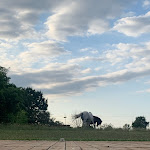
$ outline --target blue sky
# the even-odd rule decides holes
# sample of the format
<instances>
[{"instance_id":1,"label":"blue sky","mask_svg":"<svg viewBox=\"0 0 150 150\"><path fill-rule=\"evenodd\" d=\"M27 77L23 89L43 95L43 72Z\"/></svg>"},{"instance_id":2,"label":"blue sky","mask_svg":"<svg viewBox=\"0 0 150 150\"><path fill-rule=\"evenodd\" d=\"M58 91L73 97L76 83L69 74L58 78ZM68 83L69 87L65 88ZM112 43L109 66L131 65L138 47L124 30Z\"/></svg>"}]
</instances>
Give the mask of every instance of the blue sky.
<instances>
[{"instance_id":1,"label":"blue sky","mask_svg":"<svg viewBox=\"0 0 150 150\"><path fill-rule=\"evenodd\" d=\"M137 116L145 116L148 121L150 121L149 99L150 97L150 32L150 0L55 0L57 1L49 0L0 0L0 54L0 65L10 69L9 74L11 81L18 86L27 87L32 87L37 90L41 90L46 98L48 98L49 108L51 115L60 121L64 121L64 116L67 116L67 123L73 125L70 115L84 111L89 111L103 120L103 124L112 124L117 127L123 126L126 123L131 124Z\"/></svg>"}]
</instances>

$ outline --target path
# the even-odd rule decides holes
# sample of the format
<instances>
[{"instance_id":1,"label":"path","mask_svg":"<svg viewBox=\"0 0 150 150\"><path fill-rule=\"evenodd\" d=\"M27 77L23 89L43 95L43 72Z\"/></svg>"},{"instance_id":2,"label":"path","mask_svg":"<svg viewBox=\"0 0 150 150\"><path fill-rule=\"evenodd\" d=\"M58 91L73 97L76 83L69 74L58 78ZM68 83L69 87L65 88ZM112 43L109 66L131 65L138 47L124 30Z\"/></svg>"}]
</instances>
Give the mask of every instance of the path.
<instances>
[{"instance_id":1,"label":"path","mask_svg":"<svg viewBox=\"0 0 150 150\"><path fill-rule=\"evenodd\" d=\"M68 141L64 142L54 141L20 141L4 140L0 140L0 150L150 150L150 142L130 142L125 141L121 142L117 141L110 141L106 142L102 141Z\"/></svg>"}]
</instances>

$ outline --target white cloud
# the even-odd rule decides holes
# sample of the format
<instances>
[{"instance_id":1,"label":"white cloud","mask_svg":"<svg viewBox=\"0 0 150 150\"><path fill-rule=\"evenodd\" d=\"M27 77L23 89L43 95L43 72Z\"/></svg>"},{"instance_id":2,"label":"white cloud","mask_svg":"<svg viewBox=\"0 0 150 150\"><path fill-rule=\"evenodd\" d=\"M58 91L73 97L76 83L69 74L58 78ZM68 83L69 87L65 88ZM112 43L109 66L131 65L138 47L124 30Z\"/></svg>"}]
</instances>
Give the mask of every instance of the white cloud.
<instances>
[{"instance_id":1,"label":"white cloud","mask_svg":"<svg viewBox=\"0 0 150 150\"><path fill-rule=\"evenodd\" d=\"M44 61L43 62L47 60L52 60L53 57L55 57L65 54L69 54L69 51L65 50L64 47L62 47L59 43L52 41L46 41L37 43L26 44L26 47L30 50L21 53L18 57L20 59L25 63L29 62L29 63L33 62L34 63L40 60Z\"/></svg>"},{"instance_id":2,"label":"white cloud","mask_svg":"<svg viewBox=\"0 0 150 150\"><path fill-rule=\"evenodd\" d=\"M108 50L104 52L105 56L105 60L110 62L113 65L119 64L124 65L123 67L130 69L135 68L148 67L150 62L150 45L148 41L147 43L137 44L129 44L121 43L114 45L113 44L114 49Z\"/></svg>"},{"instance_id":3,"label":"white cloud","mask_svg":"<svg viewBox=\"0 0 150 150\"><path fill-rule=\"evenodd\" d=\"M1 19L0 26L0 39L7 40L14 40L29 39L37 38L38 34L34 28L34 27L38 22L40 18L40 15L45 12L50 13L57 9L61 6L66 4L69 1L67 0L57 0L55 1L51 0L47 0L41 1L43 0L38 0L38 2L35 0L24 0L26 1L20 0L15 0L11 1L7 0L1 0L0 11L0 21Z\"/></svg>"},{"instance_id":4,"label":"white cloud","mask_svg":"<svg viewBox=\"0 0 150 150\"><path fill-rule=\"evenodd\" d=\"M30 69L30 71L27 71L21 72L18 74L17 74L14 72L11 73L11 81L15 83L16 83L17 86L21 86L25 87L35 85L35 83L37 87L35 88L41 87L38 85L45 85L45 87L50 86L56 85L64 82L68 82L72 80L73 78L77 77L80 70L79 66L77 65L73 65L58 63L50 63L50 64L41 69Z\"/></svg>"},{"instance_id":5,"label":"white cloud","mask_svg":"<svg viewBox=\"0 0 150 150\"><path fill-rule=\"evenodd\" d=\"M90 52L92 54L97 54L98 52L99 51L95 49L90 47L86 47L88 48L84 48L80 49L80 52Z\"/></svg>"},{"instance_id":6,"label":"white cloud","mask_svg":"<svg viewBox=\"0 0 150 150\"><path fill-rule=\"evenodd\" d=\"M97 20L99 19L95 20L94 20L89 23L89 24L88 34L101 34L109 30L110 29L109 24L110 23L103 21L105 20L99 20L101 19Z\"/></svg>"},{"instance_id":7,"label":"white cloud","mask_svg":"<svg viewBox=\"0 0 150 150\"><path fill-rule=\"evenodd\" d=\"M84 48L80 49L80 52L85 52L90 50L91 48L89 46L88 48Z\"/></svg>"},{"instance_id":8,"label":"white cloud","mask_svg":"<svg viewBox=\"0 0 150 150\"><path fill-rule=\"evenodd\" d=\"M48 89L44 89L42 90L46 93L52 94L62 94L66 95L79 94L83 92L95 89L97 87L98 87L110 84L118 83L123 82L140 77L144 76L149 75L150 71L150 69L146 70L136 71L137 70L131 71L123 70L116 72L108 74L101 76L91 76L78 79L73 80L69 82L61 84L59 84L51 88L50 86Z\"/></svg>"},{"instance_id":9,"label":"white cloud","mask_svg":"<svg viewBox=\"0 0 150 150\"><path fill-rule=\"evenodd\" d=\"M62 41L66 41L68 36L83 36L91 34L101 34L109 30L109 21L119 15L122 11L124 7L130 3L134 2L134 0L132 2L128 0L124 1L116 0L104 1L106 0L81 0L83 1L77 0L71 0L67 5L62 7L58 10L52 15L48 18L46 24L48 29L47 36L56 40Z\"/></svg>"},{"instance_id":10,"label":"white cloud","mask_svg":"<svg viewBox=\"0 0 150 150\"><path fill-rule=\"evenodd\" d=\"M68 63L79 63L87 61L101 61L101 62L105 59L101 57L93 57L87 56L85 57L81 57L68 60Z\"/></svg>"},{"instance_id":11,"label":"white cloud","mask_svg":"<svg viewBox=\"0 0 150 150\"><path fill-rule=\"evenodd\" d=\"M150 93L150 89L144 89L146 90L137 91L137 93Z\"/></svg>"},{"instance_id":12,"label":"white cloud","mask_svg":"<svg viewBox=\"0 0 150 150\"><path fill-rule=\"evenodd\" d=\"M150 81L146 81L148 82L143 82L146 84L150 84Z\"/></svg>"},{"instance_id":13,"label":"white cloud","mask_svg":"<svg viewBox=\"0 0 150 150\"><path fill-rule=\"evenodd\" d=\"M48 38L62 41L66 41L68 36L83 36L91 34L101 34L109 30L109 21L122 13L127 4L134 2L136 0L129 1L131 0L126 0L126 2L118 0L110 0L109 2L104 0L89 0L81 0L83 1L77 0L38 0L38 2L35 0L25 0L27 1L19 0L12 0L14 1L6 0L1 0L0 13L1 14L0 19L1 20L0 25L0 39L7 40L16 40L27 39L40 38L35 28L36 24L39 23L41 15L45 13L49 14L49 18L47 18L46 24L48 29L47 34L50 37Z\"/></svg>"},{"instance_id":14,"label":"white cloud","mask_svg":"<svg viewBox=\"0 0 150 150\"><path fill-rule=\"evenodd\" d=\"M102 67L97 67L93 70L98 71L102 69Z\"/></svg>"},{"instance_id":15,"label":"white cloud","mask_svg":"<svg viewBox=\"0 0 150 150\"><path fill-rule=\"evenodd\" d=\"M42 90L44 94L59 96L59 95L64 96L72 96L72 94L76 95L80 94L84 92L90 91L98 87L113 84L124 82L126 82L130 80L150 75L150 68L144 69L146 68L142 69L142 68L138 70L137 69L129 70L126 69L106 74L98 76L88 76L84 77L78 76L85 70L81 70L75 65L67 65L67 64L62 67L63 64L57 64L57 68L53 69L54 66L48 70L43 70L35 72L29 72L24 74L16 75L11 75L12 79L13 82L18 85L25 86L32 86L33 88Z\"/></svg>"},{"instance_id":16,"label":"white cloud","mask_svg":"<svg viewBox=\"0 0 150 150\"><path fill-rule=\"evenodd\" d=\"M148 8L150 5L150 1L148 0L144 0L143 5L143 7Z\"/></svg>"},{"instance_id":17,"label":"white cloud","mask_svg":"<svg viewBox=\"0 0 150 150\"><path fill-rule=\"evenodd\" d=\"M149 76L150 72L150 66L149 68L150 58L150 42L146 42L148 43L135 44L121 43L112 45L112 49L105 52L99 57L89 57L91 56L81 57L69 60L66 64L58 63L53 64L51 63L41 69L35 70L36 69L30 70L20 74L15 74L11 75L12 81L16 84L20 86L32 86L33 88L42 90L44 94L56 96L63 96L70 95L74 94L74 95L89 91L101 86L125 82L146 76ZM76 64L83 62L89 61L100 61L103 67L95 68L95 71L98 71L103 68L102 73L105 69L105 62L108 68L108 61L112 64L117 68L121 63L122 67L115 71L112 70L110 73L92 76L92 69L90 68L85 69L81 70L85 67ZM40 53L44 57L51 55L56 48L51 47L53 51L47 52L47 46L49 49L49 41L37 43L25 45L31 50L32 54L31 56L35 55L37 57ZM41 44L44 50L44 47L46 52L44 55L41 49ZM50 42L51 45L56 44L56 46L61 47L56 43ZM24 59L27 58L28 57L24 57ZM65 53L65 49L63 52ZM86 74L90 73L90 75ZM59 50L58 53L59 55Z\"/></svg>"},{"instance_id":18,"label":"white cloud","mask_svg":"<svg viewBox=\"0 0 150 150\"><path fill-rule=\"evenodd\" d=\"M81 71L82 74L86 74L91 73L92 69L91 68L87 68L87 69Z\"/></svg>"},{"instance_id":19,"label":"white cloud","mask_svg":"<svg viewBox=\"0 0 150 150\"><path fill-rule=\"evenodd\" d=\"M7 49L9 49L13 47L13 45L5 42L1 42L0 40L0 48Z\"/></svg>"},{"instance_id":20,"label":"white cloud","mask_svg":"<svg viewBox=\"0 0 150 150\"><path fill-rule=\"evenodd\" d=\"M0 18L1 22L0 23L0 39L8 41L9 40L18 40L24 38L24 39L26 38L30 38L36 36L37 36L37 34L31 25L27 24L25 20L24 21L22 17L21 19L19 15L20 13L20 12L16 10L13 9L13 5L7 9L5 9L9 6L5 6L1 5L0 7L0 11L1 15ZM33 17L32 20L33 22Z\"/></svg>"},{"instance_id":21,"label":"white cloud","mask_svg":"<svg viewBox=\"0 0 150 150\"><path fill-rule=\"evenodd\" d=\"M43 41L45 42L36 43L32 43L27 45L27 46L31 52L32 53L36 55L45 56L51 57L60 55L68 53L70 53L64 49L65 48L60 45L60 44L53 41Z\"/></svg>"},{"instance_id":22,"label":"white cloud","mask_svg":"<svg viewBox=\"0 0 150 150\"><path fill-rule=\"evenodd\" d=\"M70 55L71 53L64 48L61 44L54 41L45 41L41 42L27 43L22 43L22 45L21 46L15 43L11 42L0 42L0 49L1 53L0 58L0 62L1 66L4 66L8 68L10 67L12 71L26 71L32 69L32 66L36 66L39 68L48 64L55 59L56 59L60 56L65 55Z\"/></svg>"},{"instance_id":23,"label":"white cloud","mask_svg":"<svg viewBox=\"0 0 150 150\"><path fill-rule=\"evenodd\" d=\"M117 31L126 35L129 36L137 37L141 35L141 34L148 33L150 32L150 12L149 12L144 15L129 17L123 18L117 21L114 27L113 28L114 30L118 30Z\"/></svg>"},{"instance_id":24,"label":"white cloud","mask_svg":"<svg viewBox=\"0 0 150 150\"><path fill-rule=\"evenodd\" d=\"M52 41L46 41L42 42L28 44L23 44L30 50L22 52L18 55L11 61L11 59L7 57L7 51L4 51L0 57L1 62L5 62L13 67L12 71L18 71L11 74L12 82L19 86L27 87L28 86L32 86L33 88L42 90L44 94L59 96L63 96L67 95L78 94L92 90L98 87L122 82L126 82L130 80L135 79L146 76L149 76L150 72L150 66L149 68L150 58L150 42L139 44L135 44L121 43L113 45L112 49L105 52L99 57L89 57L91 56L81 57L69 60L66 64L64 63L52 63L48 62L41 67L41 69L32 69L31 64L32 66L32 59L35 66L38 59L42 58L46 59L48 57L66 54L67 52L61 45L56 42ZM77 63L86 62L89 61L100 61L103 67L97 68L94 65L96 71L99 71L99 69L103 69L102 72L104 72L105 68L105 62L108 68L108 62L115 65L116 69L119 64L122 64L124 69L120 69L116 71L112 71L106 74L92 76L92 68L83 69L82 71L83 66L77 65ZM1 43L2 46L11 47L8 43L6 46L5 43ZM18 74L19 69L22 71ZM86 74L90 73L90 75ZM42 56L39 58L37 57Z\"/></svg>"},{"instance_id":25,"label":"white cloud","mask_svg":"<svg viewBox=\"0 0 150 150\"><path fill-rule=\"evenodd\" d=\"M127 81L145 76L149 76L150 72L149 64L150 62L150 43L134 44L128 44L122 43L113 45L112 49L108 50L100 55L95 57L91 54L99 54L98 50L89 47L80 50L80 52L84 52L88 55L84 57L71 56L75 59L68 60L68 57L62 58L61 55L70 53L64 48L72 45L64 45L64 47L56 41L67 41L69 36L87 36L97 34L102 34L110 30L111 25L116 18L125 15L123 11L125 7L136 0L128 0L124 1L116 0L68 0L38 0L25 0L27 1L19 0L1 0L0 13L0 42L0 48L1 52L0 59L1 66L10 67L13 72L11 72L12 81L19 86L31 86L34 88L42 90L44 94L53 95L70 95L83 93L98 87ZM133 11L125 14L133 17L120 18L114 27L114 29L127 35L135 37L150 31L149 20L150 16L150 12L144 15L138 16L134 16ZM16 44L19 46L13 45L9 40L22 40ZM40 25L44 30L36 32L40 21ZM46 21L44 20L47 18L42 18L42 12L49 16ZM103 72L111 68L111 73L107 74ZM100 75L91 76L96 73L102 74ZM44 21L47 28L43 28ZM148 6L148 2L145 1L145 6ZM27 43L24 45L24 38ZM48 37L44 37L46 32ZM92 62L90 65L86 62ZM30 42L27 38L31 38ZM85 67L88 69L80 69ZM67 62L66 64L61 62ZM95 70L93 74L92 70Z\"/></svg>"}]
</instances>

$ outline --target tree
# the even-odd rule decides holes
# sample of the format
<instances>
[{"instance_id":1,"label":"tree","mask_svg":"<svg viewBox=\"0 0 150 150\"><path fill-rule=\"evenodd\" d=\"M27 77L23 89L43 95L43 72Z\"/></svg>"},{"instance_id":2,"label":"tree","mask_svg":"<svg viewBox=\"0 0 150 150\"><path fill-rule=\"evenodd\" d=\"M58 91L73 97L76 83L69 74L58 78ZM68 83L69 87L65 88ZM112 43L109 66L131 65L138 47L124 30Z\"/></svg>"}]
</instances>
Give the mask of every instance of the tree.
<instances>
[{"instance_id":1,"label":"tree","mask_svg":"<svg viewBox=\"0 0 150 150\"><path fill-rule=\"evenodd\" d=\"M10 78L8 77L7 76L8 69L5 68L0 66L0 123L26 123L49 124L53 124L53 120L51 119L50 118L50 114L51 113L47 112L48 103L47 105L47 99L44 98L42 93L31 88L21 88L23 87L18 88L15 84L10 84L9 82Z\"/></svg>"},{"instance_id":2,"label":"tree","mask_svg":"<svg viewBox=\"0 0 150 150\"><path fill-rule=\"evenodd\" d=\"M45 124L49 123L50 115L48 111L47 113L47 108L48 106L47 101L43 96L43 95L40 91L36 91L31 88L26 88L25 90L24 88L25 96L25 103L24 101L25 109L26 113L27 111L28 117L28 123L38 123L38 124L40 123Z\"/></svg>"},{"instance_id":3,"label":"tree","mask_svg":"<svg viewBox=\"0 0 150 150\"><path fill-rule=\"evenodd\" d=\"M7 88L4 88L0 90L0 122L9 123L9 122L11 123L15 123L17 118L16 118L18 113L22 110L23 110L24 105L23 104L23 94L21 90L14 85L13 84L9 84L8 86L7 84Z\"/></svg>"},{"instance_id":4,"label":"tree","mask_svg":"<svg viewBox=\"0 0 150 150\"><path fill-rule=\"evenodd\" d=\"M124 130L130 130L131 128L132 127L128 124L125 124L123 127Z\"/></svg>"},{"instance_id":5,"label":"tree","mask_svg":"<svg viewBox=\"0 0 150 150\"><path fill-rule=\"evenodd\" d=\"M136 117L135 121L132 123L132 127L135 128L141 128L146 129L146 128L149 124L149 122L146 122L146 120L144 116L139 116L141 117Z\"/></svg>"},{"instance_id":6,"label":"tree","mask_svg":"<svg viewBox=\"0 0 150 150\"><path fill-rule=\"evenodd\" d=\"M19 111L20 112L23 108L23 95L22 91L13 84L10 84L9 82L10 78L8 77L7 76L8 69L4 68L5 67L0 67L0 123L6 123L10 122L12 123L16 122L16 117Z\"/></svg>"},{"instance_id":7,"label":"tree","mask_svg":"<svg viewBox=\"0 0 150 150\"><path fill-rule=\"evenodd\" d=\"M0 66L0 89L2 89L6 87L8 85L10 78L8 77L7 76L8 69L5 68Z\"/></svg>"}]
</instances>

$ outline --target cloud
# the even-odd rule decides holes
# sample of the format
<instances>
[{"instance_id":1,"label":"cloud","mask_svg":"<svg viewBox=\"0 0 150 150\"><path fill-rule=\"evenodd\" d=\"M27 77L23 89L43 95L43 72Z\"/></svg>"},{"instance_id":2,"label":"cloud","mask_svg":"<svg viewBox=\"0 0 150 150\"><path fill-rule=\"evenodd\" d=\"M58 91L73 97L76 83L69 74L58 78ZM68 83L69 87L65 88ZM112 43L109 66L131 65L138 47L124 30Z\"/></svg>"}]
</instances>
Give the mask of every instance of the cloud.
<instances>
[{"instance_id":1,"label":"cloud","mask_svg":"<svg viewBox=\"0 0 150 150\"><path fill-rule=\"evenodd\" d=\"M9 6L5 6L1 5L0 7L0 11L1 15L0 18L1 22L0 23L0 39L5 40L18 40L24 38L30 38L36 36L37 36L37 34L33 28L30 24L27 24L27 21L22 18L20 18L20 11L14 10L13 9L13 4L9 9L5 9ZM34 20L32 16L32 21L33 23L35 19ZM34 17L35 18L35 14ZM30 15L31 17L31 14Z\"/></svg>"},{"instance_id":2,"label":"cloud","mask_svg":"<svg viewBox=\"0 0 150 150\"><path fill-rule=\"evenodd\" d=\"M68 36L83 36L97 34L102 34L110 29L110 25L109 21L118 16L122 13L124 9L129 3L132 3L136 0L129 1L131 0L126 0L126 2L117 0L110 0L109 2L104 0L81 0L83 1L75 0L38 0L38 2L35 0L25 0L27 1L19 0L12 0L14 1L6 0L1 0L0 13L1 14L0 19L1 20L0 25L0 39L7 40L16 40L27 39L40 38L39 34L36 30L36 26L39 21L43 24L44 20L40 20L43 13L49 15L45 23L47 27L45 30L43 26L43 31L47 30L47 34L49 38L61 41L66 41Z\"/></svg>"},{"instance_id":3,"label":"cloud","mask_svg":"<svg viewBox=\"0 0 150 150\"><path fill-rule=\"evenodd\" d=\"M132 2L128 0L124 1L114 0L110 0L109 2L104 0L81 0L83 1L77 0L75 1L71 0L67 5L62 7L52 15L49 17L45 23L46 24L48 29L47 36L56 40L61 41L67 41L67 37L72 36L84 36L94 34L101 34L109 30L110 28L109 21L117 16L122 12L124 7L128 4L133 2L134 0Z\"/></svg>"},{"instance_id":4,"label":"cloud","mask_svg":"<svg viewBox=\"0 0 150 150\"><path fill-rule=\"evenodd\" d=\"M143 5L143 7L148 8L150 5L150 1L148 0L144 0Z\"/></svg>"},{"instance_id":5,"label":"cloud","mask_svg":"<svg viewBox=\"0 0 150 150\"><path fill-rule=\"evenodd\" d=\"M114 65L120 64L124 66L123 67L130 69L135 68L148 67L148 65L150 62L150 44L148 41L147 43L135 44L121 43L114 45L113 44L114 49L111 49L104 52L105 57L104 55L105 61L106 61L110 62L113 66Z\"/></svg>"},{"instance_id":6,"label":"cloud","mask_svg":"<svg viewBox=\"0 0 150 150\"><path fill-rule=\"evenodd\" d=\"M41 90L44 94L48 95L52 95L53 97L58 96L67 96L76 95L80 94L84 92L90 91L98 87L119 83L125 82L150 75L150 69L149 65L150 61L150 41L145 43L135 44L121 43L112 45L112 49L106 51L99 57L91 57L89 56L72 59L67 61L67 63L51 63L49 62L40 69L32 69L30 66L30 70L25 69L24 72L18 74L16 73L11 73L11 81L17 85L26 87L30 86L38 90ZM56 48L55 46L60 47L60 50L58 50L58 56L60 52L60 54L66 53L66 50L62 49L60 45L56 42L45 41L37 43L29 44L25 44L29 49L31 58L35 57L36 58L40 55L44 55L41 57L50 57L54 52ZM95 67L97 71L101 68L101 75L93 75L92 68L82 69L86 67L81 66L81 62L86 62L89 61L100 61L101 63L98 69ZM110 67L112 65L118 70L113 70L109 73L105 72L106 68ZM49 53L49 47L54 44L54 45ZM27 62L29 57L19 57L24 58ZM25 62L21 58L20 61ZM119 64L121 67L119 68ZM87 74L90 73L90 75ZM110 66L109 65L110 62Z\"/></svg>"},{"instance_id":7,"label":"cloud","mask_svg":"<svg viewBox=\"0 0 150 150\"><path fill-rule=\"evenodd\" d=\"M63 48L65 47L63 47L58 43L54 41L43 41L45 42L33 43L27 45L27 46L31 52L30 52L32 56L32 53L36 55L39 55L51 57L60 55L68 53L70 53Z\"/></svg>"},{"instance_id":8,"label":"cloud","mask_svg":"<svg viewBox=\"0 0 150 150\"><path fill-rule=\"evenodd\" d=\"M124 34L128 36L138 37L139 36L145 33L149 33L150 31L150 12L149 12L144 15L129 17L123 18L117 21L114 26L113 29L118 31L119 32Z\"/></svg>"},{"instance_id":9,"label":"cloud","mask_svg":"<svg viewBox=\"0 0 150 150\"><path fill-rule=\"evenodd\" d=\"M89 61L102 61L105 59L101 57L93 57L87 56L85 57L81 57L68 60L68 63L79 63Z\"/></svg>"},{"instance_id":10,"label":"cloud","mask_svg":"<svg viewBox=\"0 0 150 150\"><path fill-rule=\"evenodd\" d=\"M95 49L90 47L86 47L88 48L84 48L80 49L80 52L90 52L92 54L97 54L98 52L99 51Z\"/></svg>"},{"instance_id":11,"label":"cloud","mask_svg":"<svg viewBox=\"0 0 150 150\"><path fill-rule=\"evenodd\" d=\"M21 44L16 43L12 42L1 42L0 40L0 49L1 53L0 58L0 64L8 68L10 67L12 71L16 71L19 72L30 70L33 68L39 68L44 66L55 60L62 56L66 55L70 55L71 53L65 49L62 45L63 44L57 43L58 42L48 40L48 41L37 42L29 43L22 42Z\"/></svg>"},{"instance_id":12,"label":"cloud","mask_svg":"<svg viewBox=\"0 0 150 150\"><path fill-rule=\"evenodd\" d=\"M146 90L137 91L137 93L150 93L150 89L144 89Z\"/></svg>"},{"instance_id":13,"label":"cloud","mask_svg":"<svg viewBox=\"0 0 150 150\"><path fill-rule=\"evenodd\" d=\"M110 1L102 0L52 0L28 0L24 1L22 0L1 0L0 11L0 48L1 52L0 59L1 65L11 67L12 72L10 73L11 81L20 86L25 86L23 87L31 86L36 89L42 90L46 95L66 95L79 94L103 86L127 81L145 76L149 76L150 70L149 66L150 60L150 43L134 44L122 43L111 46L113 47L105 52L101 51L100 57L91 54L98 54L97 50L89 47L80 50L80 52L85 52L86 56L84 57L72 56L73 59L68 60L68 56L62 58L63 55L70 54L66 47L72 46L70 44L62 46L62 43L68 41L68 37L75 36L89 36L97 34L102 34L110 30L113 22L116 18L124 15L124 8L125 8L136 0L131 0L122 1L118 0L108 0ZM117 21L114 28L116 30L130 36L138 36L146 32L149 32L149 22L150 12L144 15L138 16L133 16L133 12L125 14L133 17L125 17ZM15 41L19 42L15 45L11 44ZM39 32L38 28L40 25L42 29ZM107 72L108 69L112 69L110 73ZM145 1L145 7L149 3ZM59 41L64 41L61 43L57 43ZM92 63L89 66L88 62ZM50 16L47 19L46 16ZM101 73L96 75L95 73Z\"/></svg>"},{"instance_id":14,"label":"cloud","mask_svg":"<svg viewBox=\"0 0 150 150\"><path fill-rule=\"evenodd\" d=\"M143 82L146 84L150 84L150 81L146 81L148 82Z\"/></svg>"},{"instance_id":15,"label":"cloud","mask_svg":"<svg viewBox=\"0 0 150 150\"><path fill-rule=\"evenodd\" d=\"M9 49L13 47L13 45L5 42L1 42L0 40L0 48L7 49Z\"/></svg>"},{"instance_id":16,"label":"cloud","mask_svg":"<svg viewBox=\"0 0 150 150\"><path fill-rule=\"evenodd\" d=\"M44 93L51 95L60 95L65 96L69 95L70 97L73 93L75 95L80 94L84 92L90 91L98 87L113 84L128 81L132 79L134 79L138 77L148 76L150 73L150 69L146 69L148 70L135 71L137 70L131 71L123 70L108 74L101 76L92 76L84 77L79 79L75 79L69 82L57 84L51 87L52 86L45 88L44 89L45 85L41 85L42 91L44 91ZM36 87L35 85L34 87Z\"/></svg>"},{"instance_id":17,"label":"cloud","mask_svg":"<svg viewBox=\"0 0 150 150\"><path fill-rule=\"evenodd\" d=\"M109 30L110 29L109 24L109 23L103 20L97 19L98 20L94 20L89 23L89 28L87 32L89 32L87 33L92 35L93 34L101 34Z\"/></svg>"},{"instance_id":18,"label":"cloud","mask_svg":"<svg viewBox=\"0 0 150 150\"><path fill-rule=\"evenodd\" d=\"M52 60L53 57L55 57L65 54L69 54L69 51L65 50L59 43L52 41L45 41L37 43L26 44L26 47L30 50L21 53L18 57L20 59L25 63L31 62L34 63L40 60L44 61L43 62L48 60Z\"/></svg>"},{"instance_id":19,"label":"cloud","mask_svg":"<svg viewBox=\"0 0 150 150\"><path fill-rule=\"evenodd\" d=\"M70 96L80 94L84 92L90 91L98 87L113 84L124 82L126 82L130 80L150 75L150 68L145 69L147 68L137 70L137 69L130 70L126 69L102 75L96 76L89 76L83 77L79 76L82 72L83 71L78 68L78 66L73 65L67 66L69 65L64 65L62 68L62 64L57 64L57 68L53 69L54 66L48 70L43 70L35 72L30 72L18 75L17 74L13 75L11 75L11 81L18 85L23 86L31 86L36 89L41 90L45 94L49 95L66 96Z\"/></svg>"},{"instance_id":20,"label":"cloud","mask_svg":"<svg viewBox=\"0 0 150 150\"><path fill-rule=\"evenodd\" d=\"M68 1L69 0L57 0L55 1L51 0L47 0L41 1L43 0L38 0L38 2L35 0L25 0L27 1L19 0L15 0L11 1L7 0L1 0L0 11L0 21L1 19L0 26L0 39L7 40L13 40L30 39L36 38L38 34L34 28L36 24L39 20L40 19L40 15L45 12L47 13L51 13L56 9L58 9L61 5L65 5Z\"/></svg>"},{"instance_id":21,"label":"cloud","mask_svg":"<svg viewBox=\"0 0 150 150\"><path fill-rule=\"evenodd\" d=\"M87 68L87 69L81 71L82 74L86 74L91 73L92 69L91 68Z\"/></svg>"},{"instance_id":22,"label":"cloud","mask_svg":"<svg viewBox=\"0 0 150 150\"><path fill-rule=\"evenodd\" d=\"M102 67L97 67L93 70L97 71L102 70Z\"/></svg>"},{"instance_id":23,"label":"cloud","mask_svg":"<svg viewBox=\"0 0 150 150\"><path fill-rule=\"evenodd\" d=\"M64 82L68 82L72 80L77 74L79 71L79 66L77 65L69 65L57 63L52 63L41 69L36 69L38 70L33 69L29 71L24 72L17 74L14 72L13 71L10 75L11 77L11 81L17 85L17 86L21 86L26 87L31 86L35 84L37 85L36 89L38 87L38 83L39 84L55 84Z\"/></svg>"}]
</instances>

